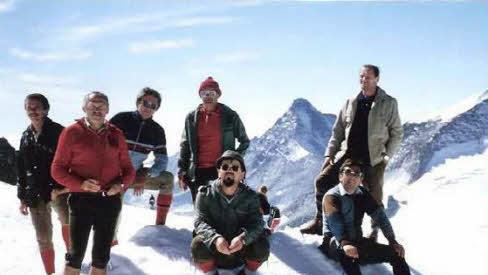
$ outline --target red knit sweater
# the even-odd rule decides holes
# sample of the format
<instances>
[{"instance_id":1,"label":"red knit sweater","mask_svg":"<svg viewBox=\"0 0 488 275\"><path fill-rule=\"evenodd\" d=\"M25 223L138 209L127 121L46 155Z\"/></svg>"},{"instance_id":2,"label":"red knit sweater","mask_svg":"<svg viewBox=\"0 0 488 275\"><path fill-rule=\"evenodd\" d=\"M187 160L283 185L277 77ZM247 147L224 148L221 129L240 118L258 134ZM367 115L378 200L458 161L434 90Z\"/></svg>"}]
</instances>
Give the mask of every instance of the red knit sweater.
<instances>
[{"instance_id":1,"label":"red knit sweater","mask_svg":"<svg viewBox=\"0 0 488 275\"><path fill-rule=\"evenodd\" d=\"M222 137L221 124L222 117L220 107L211 112L206 111L203 107L199 110L198 117L198 127L197 131L198 139L198 168L208 168L215 167L217 159L221 156L223 147L222 142Z\"/></svg>"},{"instance_id":2,"label":"red knit sweater","mask_svg":"<svg viewBox=\"0 0 488 275\"><path fill-rule=\"evenodd\" d=\"M80 187L82 182L87 179L93 179L98 180L102 190L108 190L111 182L120 177L125 189L133 182L135 176L135 172L128 154L127 145L123 133L117 128L111 124L107 124L105 129L98 133L86 126L83 118L72 125L64 129L60 136L55 156L51 168L52 177L59 183L69 188L71 192L84 192Z\"/></svg>"}]
</instances>

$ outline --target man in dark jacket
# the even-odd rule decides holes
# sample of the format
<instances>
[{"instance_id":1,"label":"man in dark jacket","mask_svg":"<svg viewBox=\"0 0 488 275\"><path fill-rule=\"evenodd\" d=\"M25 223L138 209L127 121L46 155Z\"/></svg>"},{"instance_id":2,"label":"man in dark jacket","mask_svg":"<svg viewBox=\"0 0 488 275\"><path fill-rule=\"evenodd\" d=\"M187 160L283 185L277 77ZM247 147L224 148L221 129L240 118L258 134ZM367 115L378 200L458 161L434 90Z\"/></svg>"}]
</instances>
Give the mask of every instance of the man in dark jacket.
<instances>
[{"instance_id":1,"label":"man in dark jacket","mask_svg":"<svg viewBox=\"0 0 488 275\"><path fill-rule=\"evenodd\" d=\"M161 107L161 96L159 92L146 86L137 96L136 103L137 110L132 112L121 112L116 115L109 121L123 131L128 145L129 153L134 169L137 170L137 176L134 184L134 194L139 195L143 192L144 188L148 189L159 190L157 200L156 225L164 225L166 221L166 217L172 201L173 189L173 176L170 172L166 171L168 161L165 132L163 128L160 124L153 120L153 115ZM151 152L154 154L154 162L150 168L144 168L143 163Z\"/></svg>"},{"instance_id":2,"label":"man in dark jacket","mask_svg":"<svg viewBox=\"0 0 488 275\"><path fill-rule=\"evenodd\" d=\"M346 159L341 166L339 172L339 185L329 190L324 197L323 202L325 233L331 233L332 239L326 237L330 234L325 234L324 242L320 248L328 256L339 261L347 275L356 275L361 274L359 264L366 264L388 262L392 265L394 274L399 275L411 274L409 268L404 258L405 254L404 248L396 241L393 229L383 209L364 187L360 186L364 177L362 170L363 163L350 159ZM389 245L380 244L368 238L364 238L362 234L362 220L366 212L378 225L388 241Z\"/></svg>"},{"instance_id":3,"label":"man in dark jacket","mask_svg":"<svg viewBox=\"0 0 488 275\"><path fill-rule=\"evenodd\" d=\"M253 274L263 262L267 260L269 255L269 243L264 233L263 222L260 208L259 199L254 191L244 184L244 178L246 170L243 158L239 153L228 150L217 161L216 166L218 170L218 179L205 186L199 188L195 206L197 214L195 222L195 236L192 241L191 248L192 256L198 268L207 274L216 274L217 268L228 269L233 269L245 267L240 271L244 274Z\"/></svg>"},{"instance_id":4,"label":"man in dark jacket","mask_svg":"<svg viewBox=\"0 0 488 275\"><path fill-rule=\"evenodd\" d=\"M47 117L50 107L47 98L40 94L31 94L26 97L24 104L27 115L31 122L29 126L23 133L21 140L17 162L18 170L18 197L20 201L20 212L24 215L28 215L30 210L31 217L35 230L42 260L47 274L55 273L54 259L55 255L53 246L52 237L51 206L57 213L62 226L62 234L67 250L69 249L69 217L67 201L68 189L57 183L51 176L50 169L58 143L58 139L63 127Z\"/></svg>"},{"instance_id":5,"label":"man in dark jacket","mask_svg":"<svg viewBox=\"0 0 488 275\"><path fill-rule=\"evenodd\" d=\"M215 162L224 151L229 150L233 150L238 152L243 155L248 147L250 142L245 130L244 126L237 113L224 104L218 103L218 99L222 94L218 83L211 77L202 82L199 89L199 94L203 103L198 106L197 109L191 112L186 116L184 128L180 144L180 158L178 162L178 174L180 187L186 189L189 185L191 192L193 201L195 201L197 191L199 186L207 185L212 180L217 179L217 171L215 167ZM236 139L238 140L239 145L236 149Z\"/></svg>"}]
</instances>

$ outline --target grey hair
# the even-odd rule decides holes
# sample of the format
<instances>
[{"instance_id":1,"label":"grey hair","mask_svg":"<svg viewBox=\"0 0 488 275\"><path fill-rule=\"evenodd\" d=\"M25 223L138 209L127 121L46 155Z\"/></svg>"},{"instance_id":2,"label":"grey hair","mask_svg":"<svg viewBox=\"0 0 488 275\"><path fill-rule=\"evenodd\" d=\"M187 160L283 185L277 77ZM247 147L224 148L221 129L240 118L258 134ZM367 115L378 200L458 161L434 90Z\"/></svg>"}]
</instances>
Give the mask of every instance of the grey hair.
<instances>
[{"instance_id":1,"label":"grey hair","mask_svg":"<svg viewBox=\"0 0 488 275\"><path fill-rule=\"evenodd\" d=\"M92 91L85 96L83 100L83 104L82 107L85 108L88 103L94 99L97 98L103 101L109 106L109 101L107 96L103 93L99 91Z\"/></svg>"}]
</instances>

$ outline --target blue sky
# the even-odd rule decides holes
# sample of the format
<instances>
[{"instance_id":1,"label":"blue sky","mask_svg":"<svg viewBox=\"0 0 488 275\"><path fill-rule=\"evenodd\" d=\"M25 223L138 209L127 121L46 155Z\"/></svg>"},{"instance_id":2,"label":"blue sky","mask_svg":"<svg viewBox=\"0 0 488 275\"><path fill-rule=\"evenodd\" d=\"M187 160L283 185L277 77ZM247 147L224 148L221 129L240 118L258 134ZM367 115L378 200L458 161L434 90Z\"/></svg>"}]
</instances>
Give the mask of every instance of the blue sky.
<instances>
[{"instance_id":1,"label":"blue sky","mask_svg":"<svg viewBox=\"0 0 488 275\"><path fill-rule=\"evenodd\" d=\"M110 117L120 111L134 110L136 93L147 85L163 93L163 106L154 118L162 124L166 131L170 153L176 153L185 115L200 102L197 91L200 82L210 75L219 81L223 94L221 101L239 112L251 137L261 135L285 112L295 98L302 97L310 100L315 107L324 113L336 113L347 97L358 92L358 73L361 65L367 63L378 64L381 70L380 86L398 99L402 121L417 120L448 107L473 94L480 94L488 88L488 4L480 2L436 1L395 2L276 1L62 1L0 0L0 101L6 105L0 109L2 120L0 136L6 136L17 146L19 136L28 123L23 108L23 98L30 92L42 92L51 100L50 117L65 125L82 116L81 103L83 95L92 90L100 90L107 93L111 101Z\"/></svg>"}]
</instances>

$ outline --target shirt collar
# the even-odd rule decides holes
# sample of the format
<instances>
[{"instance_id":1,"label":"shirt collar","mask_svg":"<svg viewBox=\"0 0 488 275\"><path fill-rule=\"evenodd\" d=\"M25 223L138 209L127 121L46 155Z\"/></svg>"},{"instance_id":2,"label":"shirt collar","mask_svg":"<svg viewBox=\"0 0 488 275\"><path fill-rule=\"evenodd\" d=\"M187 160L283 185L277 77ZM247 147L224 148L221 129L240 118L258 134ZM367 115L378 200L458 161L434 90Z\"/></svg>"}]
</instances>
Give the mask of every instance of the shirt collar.
<instances>
[{"instance_id":1,"label":"shirt collar","mask_svg":"<svg viewBox=\"0 0 488 275\"><path fill-rule=\"evenodd\" d=\"M213 111L207 111L204 107L202 103L199 108L199 113L204 114L220 114L220 107L218 103L216 107Z\"/></svg>"},{"instance_id":2,"label":"shirt collar","mask_svg":"<svg viewBox=\"0 0 488 275\"><path fill-rule=\"evenodd\" d=\"M85 126L91 130L96 132L97 134L102 132L103 131L107 128L107 121L105 121L103 125L97 130L93 129L91 126L91 124L85 116L83 120L85 124Z\"/></svg>"},{"instance_id":3,"label":"shirt collar","mask_svg":"<svg viewBox=\"0 0 488 275\"><path fill-rule=\"evenodd\" d=\"M375 94L376 95L370 96L365 96L361 90L357 98L359 99L357 100L373 101L375 100L376 96L378 93L378 87Z\"/></svg>"},{"instance_id":4,"label":"shirt collar","mask_svg":"<svg viewBox=\"0 0 488 275\"><path fill-rule=\"evenodd\" d=\"M341 196L349 195L353 195L362 194L362 192L360 188L359 189L359 185L356 189L353 193L354 194L348 194L341 183L339 183L339 192Z\"/></svg>"}]
</instances>

